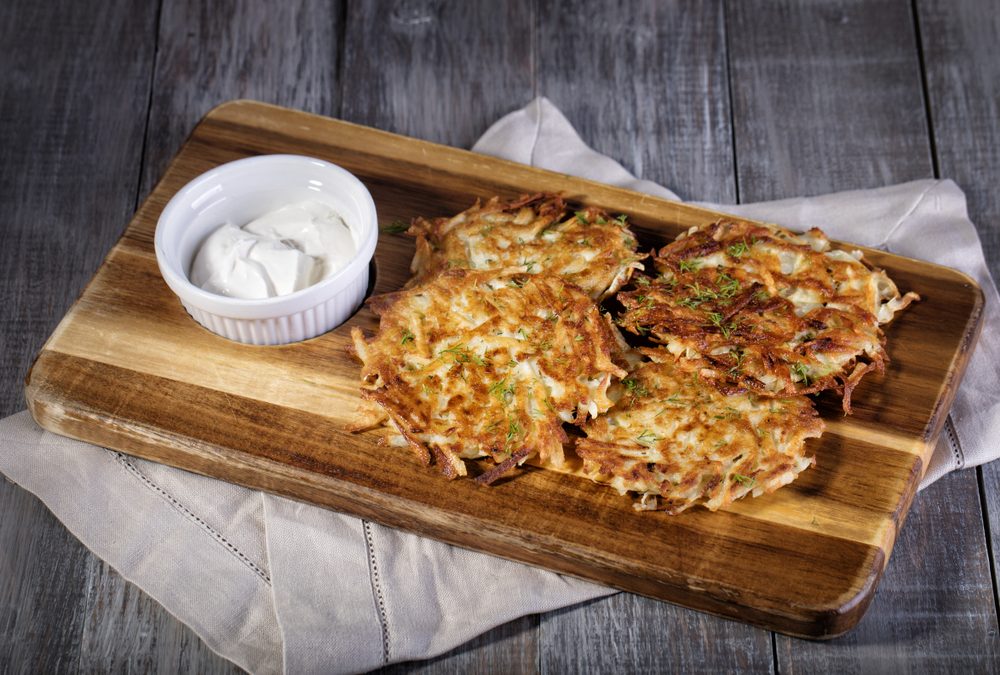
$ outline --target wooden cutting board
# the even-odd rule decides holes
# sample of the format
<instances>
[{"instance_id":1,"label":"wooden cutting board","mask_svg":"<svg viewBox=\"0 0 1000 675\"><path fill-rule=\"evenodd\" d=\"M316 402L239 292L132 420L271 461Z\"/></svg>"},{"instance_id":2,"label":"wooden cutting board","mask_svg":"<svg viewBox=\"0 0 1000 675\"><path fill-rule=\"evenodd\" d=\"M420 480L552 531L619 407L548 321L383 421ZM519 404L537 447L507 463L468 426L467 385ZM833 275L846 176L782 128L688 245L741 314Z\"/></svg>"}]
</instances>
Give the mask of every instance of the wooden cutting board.
<instances>
[{"instance_id":1,"label":"wooden cutting board","mask_svg":"<svg viewBox=\"0 0 1000 675\"><path fill-rule=\"evenodd\" d=\"M446 215L468 207L476 197L556 190L572 200L628 214L644 248L659 245L689 226L716 220L714 212L346 123L249 101L235 101L215 109L200 123L74 306L44 346L28 377L25 396L37 422L51 431L207 475L307 501L431 537L795 635L829 638L854 627L868 606L938 436L980 326L983 294L969 277L944 267L869 250L868 259L887 269L900 286L924 297L887 328L891 364L885 376L868 376L853 394L854 415L844 418L835 397L819 397L819 408L829 430L814 445L818 463L791 485L765 497L743 501L716 513L697 508L678 516L633 511L630 500L589 481L530 468L490 488L466 480L448 482L405 450L377 446L372 435L344 431L358 401L358 366L344 352L352 325L375 330L377 319L365 308L335 331L301 344L257 348L231 342L205 331L188 316L158 274L153 247L154 226L165 203L186 181L219 164L249 155L295 152L334 161L358 175L372 191L382 225L420 215ZM374 292L399 288L408 276L412 245L406 236L382 233L376 254Z\"/></svg>"}]
</instances>

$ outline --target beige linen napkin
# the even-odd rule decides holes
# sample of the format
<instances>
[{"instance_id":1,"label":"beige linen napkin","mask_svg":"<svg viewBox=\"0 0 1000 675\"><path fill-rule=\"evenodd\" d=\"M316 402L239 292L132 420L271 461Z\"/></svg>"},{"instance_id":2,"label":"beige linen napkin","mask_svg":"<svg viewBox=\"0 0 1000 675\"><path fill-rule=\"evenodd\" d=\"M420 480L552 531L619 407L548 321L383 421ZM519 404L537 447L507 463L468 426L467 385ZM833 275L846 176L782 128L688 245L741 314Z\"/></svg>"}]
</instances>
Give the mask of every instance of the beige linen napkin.
<instances>
[{"instance_id":1,"label":"beige linen napkin","mask_svg":"<svg viewBox=\"0 0 1000 675\"><path fill-rule=\"evenodd\" d=\"M249 671L267 673L357 672L389 663L438 655L492 627L522 615L550 610L611 592L605 588L492 557L459 549L347 516L155 464L43 432L25 411L0 422L0 472L39 497L83 543L197 632L211 648ZM1000 455L1000 448L990 443L1000 426L1000 351L996 291L986 269L976 232L966 213L963 193L949 181L923 181L889 188L721 209L797 227L820 225L834 236L957 267L977 278L987 294L987 324L924 484L955 468L983 463ZM661 186L634 178L618 164L586 147L560 112L543 98L495 123L474 150L667 197L676 196Z\"/></svg>"}]
</instances>

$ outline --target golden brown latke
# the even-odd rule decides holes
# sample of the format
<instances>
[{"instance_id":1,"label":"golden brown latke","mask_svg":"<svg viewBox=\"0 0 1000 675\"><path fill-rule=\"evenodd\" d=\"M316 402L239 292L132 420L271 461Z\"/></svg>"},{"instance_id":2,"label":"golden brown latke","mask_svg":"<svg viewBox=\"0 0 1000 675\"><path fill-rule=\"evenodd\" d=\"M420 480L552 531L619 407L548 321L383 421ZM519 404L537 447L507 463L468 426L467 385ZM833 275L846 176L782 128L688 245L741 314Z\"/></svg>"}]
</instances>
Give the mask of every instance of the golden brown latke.
<instances>
[{"instance_id":1,"label":"golden brown latke","mask_svg":"<svg viewBox=\"0 0 1000 675\"><path fill-rule=\"evenodd\" d=\"M807 396L764 398L751 393L723 394L709 381L703 379L694 365L675 360L661 348L643 351L662 362L646 362L637 367L613 393L621 398L607 413L585 423L582 428L588 437L577 441L576 449L583 461L582 473L596 482L609 485L623 494L630 492L638 497L635 507L640 510L663 510L673 515L699 503L713 511L748 494L759 496L785 485L814 463L804 441L820 436L824 427Z\"/></svg>"},{"instance_id":2,"label":"golden brown latke","mask_svg":"<svg viewBox=\"0 0 1000 675\"><path fill-rule=\"evenodd\" d=\"M625 309L618 323L631 332L649 336L679 358L694 360L710 370L719 387L733 391L752 390L765 395L807 394L833 388L842 391L844 411L849 414L851 392L866 372L883 370L887 359L881 325L919 296L910 292L903 297L885 273L862 263L860 251L831 250L828 238L817 229L798 235L773 225L763 225L735 220L724 220L705 227L693 228L657 253L655 263L659 278L637 277L635 288L617 295Z\"/></svg>"},{"instance_id":3,"label":"golden brown latke","mask_svg":"<svg viewBox=\"0 0 1000 675\"><path fill-rule=\"evenodd\" d=\"M419 286L371 299L370 306L381 319L378 334L367 340L356 327L352 332L354 351L362 363L362 397L376 405L356 427L390 426L389 443L411 446L425 464L436 462L447 477L467 475L464 459L490 456L497 465L476 479L488 483L535 455L544 464L557 466L563 463L564 422L578 422L606 411L611 404L605 393L613 377L624 377L615 328L584 292L555 275L449 269Z\"/></svg>"},{"instance_id":4,"label":"golden brown latke","mask_svg":"<svg viewBox=\"0 0 1000 675\"><path fill-rule=\"evenodd\" d=\"M411 284L419 283L446 269L508 269L530 274L546 272L556 274L581 287L594 299L600 299L614 293L628 280L634 268L642 269L636 250L636 239L627 227L625 217L613 218L598 208L588 207L570 214L564 201L557 195L538 193L507 202L494 197L484 204L478 202L470 208L450 218L415 218L407 233L417 236L416 251L410 268L415 275Z\"/></svg>"}]
</instances>

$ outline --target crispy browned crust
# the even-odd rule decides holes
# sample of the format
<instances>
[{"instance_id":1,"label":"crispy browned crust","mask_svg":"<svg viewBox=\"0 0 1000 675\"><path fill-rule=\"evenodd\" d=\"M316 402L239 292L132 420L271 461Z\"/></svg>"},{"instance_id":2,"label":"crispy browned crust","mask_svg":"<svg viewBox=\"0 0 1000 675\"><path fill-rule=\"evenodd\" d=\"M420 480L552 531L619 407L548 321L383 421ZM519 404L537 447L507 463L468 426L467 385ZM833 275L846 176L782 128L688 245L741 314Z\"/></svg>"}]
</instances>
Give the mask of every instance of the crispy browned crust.
<instances>
[{"instance_id":1,"label":"crispy browned crust","mask_svg":"<svg viewBox=\"0 0 1000 675\"><path fill-rule=\"evenodd\" d=\"M558 195L538 193L507 201L494 197L484 204L478 201L470 208L450 218L414 218L407 232L416 237L416 249L411 268L414 274L411 286L422 282L449 268L518 270L527 274L544 273L557 274L580 287L595 300L613 293L627 281L643 256L636 253L636 239L626 225L624 217L616 219L600 209L589 207L570 213L563 199Z\"/></svg>"},{"instance_id":2,"label":"crispy browned crust","mask_svg":"<svg viewBox=\"0 0 1000 675\"><path fill-rule=\"evenodd\" d=\"M663 361L643 363L624 380L619 400L609 412L583 425L587 437L578 441L575 449L583 461L583 473L591 479L637 496L637 510L663 510L673 515L700 503L713 511L749 494L757 496L787 484L815 462L804 441L822 434L823 425L807 396L763 398L749 393L725 394L703 378L693 364L674 360L661 348L652 353Z\"/></svg>"},{"instance_id":3,"label":"crispy browned crust","mask_svg":"<svg viewBox=\"0 0 1000 675\"><path fill-rule=\"evenodd\" d=\"M827 238L817 229L799 236L776 226L726 220L692 230L661 249L654 258L660 277L638 277L633 289L617 294L625 310L619 317L619 325L633 333L645 335L668 348L677 357L699 362L725 391L753 391L770 396L816 393L831 388L842 392L845 414L850 412L850 393L866 372L882 371L888 359L880 326L918 297L910 292L902 297L887 275L862 263L858 254L830 250Z\"/></svg>"},{"instance_id":4,"label":"crispy browned crust","mask_svg":"<svg viewBox=\"0 0 1000 675\"><path fill-rule=\"evenodd\" d=\"M554 466L563 463L564 424L604 412L611 404L605 393L613 378L626 374L614 361L621 361L614 328L582 290L554 276L490 271L449 270L417 287L374 299L370 305L381 317L379 333L367 339L358 328L352 331L355 352L362 363L362 397L384 410L385 420L394 429L396 445L405 441L425 464L435 463L448 478L467 474L464 459L489 456L498 466L479 480L488 484L532 456ZM363 423L368 426L377 416L369 413Z\"/></svg>"},{"instance_id":5,"label":"crispy browned crust","mask_svg":"<svg viewBox=\"0 0 1000 675\"><path fill-rule=\"evenodd\" d=\"M747 495L758 496L786 485L815 462L806 440L820 436L824 426L806 395L833 388L842 392L845 413L849 413L852 391L868 372L882 372L888 360L881 326L918 297L912 293L901 295L886 274L863 263L858 252L833 251L819 229L798 235L778 227L731 219L692 229L654 254L658 276L632 275L644 267L626 223L592 207L571 213L560 196L540 193L503 201L496 197L449 218L414 218L408 232L417 238L412 280L404 290L371 298L368 305L381 320L378 334L368 337L355 327L349 351L362 362L362 407L351 430L381 429L383 443L410 447L423 464L436 466L448 479L468 475L467 460L489 458L474 480L488 486L526 462L581 475L637 497L636 509L678 513L698 504L714 510ZM623 309L618 324L660 345L633 350L593 302L615 293L632 278L632 287L616 295ZM564 464L565 423L580 424L586 436L575 443L583 466Z\"/></svg>"}]
</instances>

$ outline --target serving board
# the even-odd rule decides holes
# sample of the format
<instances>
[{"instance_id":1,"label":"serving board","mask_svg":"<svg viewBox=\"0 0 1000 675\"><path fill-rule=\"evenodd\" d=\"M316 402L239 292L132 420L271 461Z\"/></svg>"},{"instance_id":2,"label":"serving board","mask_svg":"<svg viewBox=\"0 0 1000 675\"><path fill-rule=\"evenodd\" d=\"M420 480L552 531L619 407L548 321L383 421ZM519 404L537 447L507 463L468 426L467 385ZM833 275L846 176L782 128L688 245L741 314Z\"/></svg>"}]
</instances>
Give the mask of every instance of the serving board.
<instances>
[{"instance_id":1,"label":"serving board","mask_svg":"<svg viewBox=\"0 0 1000 675\"><path fill-rule=\"evenodd\" d=\"M445 541L791 634L817 638L837 636L854 626L868 607L942 426L981 323L982 294L973 280L954 270L869 249L867 259L886 269L902 289L923 296L886 329L891 365L884 376L868 375L852 396L854 414L844 418L836 396L818 397L827 432L812 444L818 463L794 483L768 496L741 501L716 513L697 508L677 516L633 511L631 500L583 479L527 467L515 477L486 488L468 480L447 481L407 450L376 445L374 434L345 431L358 402L358 365L345 352L353 325L375 331L378 320L365 308L336 330L306 342L276 347L254 347L231 342L202 329L187 314L159 276L153 248L154 225L167 200L189 180L221 163L256 154L298 153L330 160L355 173L372 192L382 225L420 215L446 215L466 208L478 197L553 190L573 201L628 215L643 248L659 245L689 226L717 220L714 212L356 125L250 101L235 101L216 108L199 124L80 297L41 350L25 384L28 405L38 423L51 431L182 468L317 504ZM396 290L408 279L413 246L406 236L382 232L375 254L374 293Z\"/></svg>"}]
</instances>

